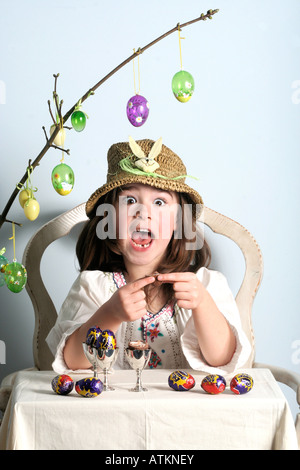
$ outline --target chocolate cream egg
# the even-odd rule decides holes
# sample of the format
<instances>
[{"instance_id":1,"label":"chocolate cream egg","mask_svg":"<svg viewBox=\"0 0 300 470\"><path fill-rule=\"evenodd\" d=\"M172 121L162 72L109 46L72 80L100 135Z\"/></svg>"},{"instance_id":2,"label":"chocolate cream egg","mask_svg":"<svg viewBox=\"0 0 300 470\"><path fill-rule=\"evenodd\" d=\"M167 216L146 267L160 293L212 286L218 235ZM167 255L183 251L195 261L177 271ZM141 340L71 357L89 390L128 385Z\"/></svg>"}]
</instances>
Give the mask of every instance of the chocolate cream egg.
<instances>
[{"instance_id":1,"label":"chocolate cream egg","mask_svg":"<svg viewBox=\"0 0 300 470\"><path fill-rule=\"evenodd\" d=\"M85 378L80 380L76 382L75 389L78 394L84 397L89 398L97 397L103 390L103 385L102 381L93 377L89 377L91 378Z\"/></svg>"},{"instance_id":2,"label":"chocolate cream egg","mask_svg":"<svg viewBox=\"0 0 300 470\"><path fill-rule=\"evenodd\" d=\"M62 375L58 375L53 379L51 383L53 391L58 394L61 395L66 395L70 393L73 389L74 385L74 383L71 377L67 375L63 374Z\"/></svg>"},{"instance_id":3,"label":"chocolate cream egg","mask_svg":"<svg viewBox=\"0 0 300 470\"><path fill-rule=\"evenodd\" d=\"M254 385L253 379L250 375L243 373L239 373L233 377L230 383L230 388L233 393L238 394L243 394L248 393L253 387L253 383Z\"/></svg>"},{"instance_id":4,"label":"chocolate cream egg","mask_svg":"<svg viewBox=\"0 0 300 470\"><path fill-rule=\"evenodd\" d=\"M221 393L225 390L226 386L226 382L224 378L220 375L214 374L212 374L207 376L202 380L201 385L202 389L206 392L210 394L217 394Z\"/></svg>"},{"instance_id":5,"label":"chocolate cream egg","mask_svg":"<svg viewBox=\"0 0 300 470\"><path fill-rule=\"evenodd\" d=\"M113 331L106 329L108 330L103 330L101 334L99 336L96 343L96 348L99 349L116 349L116 340L115 335Z\"/></svg>"},{"instance_id":6,"label":"chocolate cream egg","mask_svg":"<svg viewBox=\"0 0 300 470\"><path fill-rule=\"evenodd\" d=\"M99 327L94 326L89 329L86 336L86 344L93 347L97 345L96 344L100 335L101 335L102 331Z\"/></svg>"},{"instance_id":7,"label":"chocolate cream egg","mask_svg":"<svg viewBox=\"0 0 300 470\"><path fill-rule=\"evenodd\" d=\"M168 379L168 383L171 388L176 391L187 391L192 389L195 385L195 380L192 375L186 372L177 370L171 373Z\"/></svg>"}]
</instances>

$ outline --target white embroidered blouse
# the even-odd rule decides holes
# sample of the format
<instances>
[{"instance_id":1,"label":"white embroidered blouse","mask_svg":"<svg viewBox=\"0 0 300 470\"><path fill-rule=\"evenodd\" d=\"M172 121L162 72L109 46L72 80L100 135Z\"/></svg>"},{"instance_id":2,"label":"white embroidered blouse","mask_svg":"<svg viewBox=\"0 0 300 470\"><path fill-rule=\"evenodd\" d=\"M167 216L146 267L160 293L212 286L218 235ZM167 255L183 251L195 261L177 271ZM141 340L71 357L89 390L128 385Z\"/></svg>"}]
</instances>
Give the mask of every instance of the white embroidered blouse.
<instances>
[{"instance_id":1,"label":"white embroidered blouse","mask_svg":"<svg viewBox=\"0 0 300 470\"><path fill-rule=\"evenodd\" d=\"M134 322L122 323L116 333L116 340L120 351L114 369L125 369L130 367L125 358L125 349L130 341L142 339L147 341L151 348L152 352L148 367L152 368L177 369L190 368L209 373L222 374L231 373L243 366L250 354L251 347L245 334L242 329L238 310L232 293L229 288L226 278L219 272L201 268L196 274L214 300L218 308L227 320L235 335L236 341L236 350L230 362L222 367L217 368L209 366L202 357L196 334L191 310L183 309L176 305L166 305L156 314L148 313L140 320ZM59 374L72 372L67 367L64 360L63 351L67 339L72 333L89 319L112 295L119 288L127 283L122 273L112 273L97 271L83 271L76 280L62 306L55 325L50 332L46 340L50 349L55 357L52 367Z\"/></svg>"}]
</instances>

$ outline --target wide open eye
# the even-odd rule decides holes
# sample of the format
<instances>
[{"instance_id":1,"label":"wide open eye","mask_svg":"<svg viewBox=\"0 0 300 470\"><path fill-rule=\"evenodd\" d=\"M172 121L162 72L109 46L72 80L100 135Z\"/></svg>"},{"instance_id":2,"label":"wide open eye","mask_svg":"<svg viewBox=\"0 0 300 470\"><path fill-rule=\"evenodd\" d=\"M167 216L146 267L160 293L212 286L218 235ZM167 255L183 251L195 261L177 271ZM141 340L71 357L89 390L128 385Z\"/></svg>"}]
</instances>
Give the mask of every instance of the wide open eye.
<instances>
[{"instance_id":1,"label":"wide open eye","mask_svg":"<svg viewBox=\"0 0 300 470\"><path fill-rule=\"evenodd\" d=\"M154 200L154 204L160 206L162 206L166 204L166 201L165 200L161 198L158 198Z\"/></svg>"},{"instance_id":2,"label":"wide open eye","mask_svg":"<svg viewBox=\"0 0 300 470\"><path fill-rule=\"evenodd\" d=\"M135 204L137 202L136 198L135 198L132 196L126 196L126 204L129 205Z\"/></svg>"}]
</instances>

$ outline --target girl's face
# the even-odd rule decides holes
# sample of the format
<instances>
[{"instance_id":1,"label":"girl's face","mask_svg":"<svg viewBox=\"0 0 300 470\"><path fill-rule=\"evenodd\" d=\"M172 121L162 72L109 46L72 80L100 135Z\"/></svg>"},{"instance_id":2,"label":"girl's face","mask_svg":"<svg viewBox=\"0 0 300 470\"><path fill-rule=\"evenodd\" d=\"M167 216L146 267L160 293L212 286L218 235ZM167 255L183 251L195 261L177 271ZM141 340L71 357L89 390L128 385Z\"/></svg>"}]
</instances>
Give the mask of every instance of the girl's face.
<instances>
[{"instance_id":1,"label":"girl's face","mask_svg":"<svg viewBox=\"0 0 300 470\"><path fill-rule=\"evenodd\" d=\"M125 186L119 195L116 207L116 225L118 241L118 248L123 256L124 262L128 273L131 268L139 266L145 268L145 274L150 274L155 271L163 258L169 242L172 237L175 227L178 208L178 198L176 193L158 189L147 185L135 183Z\"/></svg>"}]
</instances>

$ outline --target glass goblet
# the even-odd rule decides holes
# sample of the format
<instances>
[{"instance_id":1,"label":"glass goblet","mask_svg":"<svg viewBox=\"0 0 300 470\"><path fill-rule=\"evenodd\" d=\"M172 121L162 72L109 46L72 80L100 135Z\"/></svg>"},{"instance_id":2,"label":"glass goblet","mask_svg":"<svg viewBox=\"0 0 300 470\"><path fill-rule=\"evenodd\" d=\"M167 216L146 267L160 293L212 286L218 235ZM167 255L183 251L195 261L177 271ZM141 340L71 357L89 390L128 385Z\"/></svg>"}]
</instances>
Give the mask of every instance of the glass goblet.
<instances>
[{"instance_id":1,"label":"glass goblet","mask_svg":"<svg viewBox=\"0 0 300 470\"><path fill-rule=\"evenodd\" d=\"M128 362L131 367L136 370L137 376L137 381L135 387L129 391L139 392L142 391L149 391L142 386L141 376L143 370L147 365L149 361L151 354L151 349L134 349L126 348L125 353L126 351L126 357Z\"/></svg>"},{"instance_id":2,"label":"glass goblet","mask_svg":"<svg viewBox=\"0 0 300 470\"><path fill-rule=\"evenodd\" d=\"M104 383L103 390L104 391L111 391L115 390L113 387L109 386L108 381L108 373L114 364L117 358L119 352L119 348L111 349L105 349L99 348L93 350L96 363L97 367L98 365L101 370L103 370L104 376L103 385Z\"/></svg>"},{"instance_id":3,"label":"glass goblet","mask_svg":"<svg viewBox=\"0 0 300 470\"><path fill-rule=\"evenodd\" d=\"M93 372L94 378L98 378L97 371L97 365L94 353L95 349L90 345L85 344L87 343L82 343L83 347L84 353L86 357L93 367Z\"/></svg>"}]
</instances>

